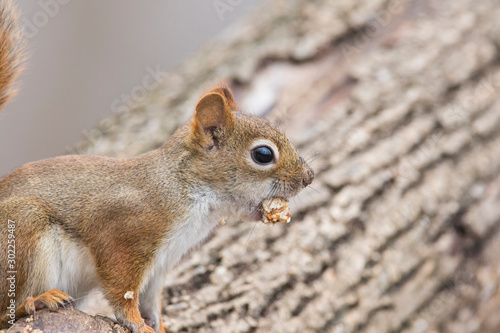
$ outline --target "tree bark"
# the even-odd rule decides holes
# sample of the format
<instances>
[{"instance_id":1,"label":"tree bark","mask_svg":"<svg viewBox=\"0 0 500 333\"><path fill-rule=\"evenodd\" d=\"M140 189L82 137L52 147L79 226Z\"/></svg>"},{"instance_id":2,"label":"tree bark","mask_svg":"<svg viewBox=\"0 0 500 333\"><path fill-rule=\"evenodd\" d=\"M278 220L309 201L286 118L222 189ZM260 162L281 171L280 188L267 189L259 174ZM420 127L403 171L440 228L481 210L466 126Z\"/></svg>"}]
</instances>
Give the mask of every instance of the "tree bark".
<instances>
[{"instance_id":1,"label":"tree bark","mask_svg":"<svg viewBox=\"0 0 500 333\"><path fill-rule=\"evenodd\" d=\"M243 110L265 116L281 126L317 172L313 186L294 201L292 224L269 227L259 224L229 223L219 229L213 238L169 273L164 291L163 318L174 332L499 332L500 282L500 112L498 103L500 78L500 8L493 0L339 1L275 0L219 38L176 71L165 75L161 85L133 110L108 119L77 147L79 152L112 156L133 156L162 145L180 123L190 118L195 100L207 85L221 79L227 80Z\"/></svg>"}]
</instances>

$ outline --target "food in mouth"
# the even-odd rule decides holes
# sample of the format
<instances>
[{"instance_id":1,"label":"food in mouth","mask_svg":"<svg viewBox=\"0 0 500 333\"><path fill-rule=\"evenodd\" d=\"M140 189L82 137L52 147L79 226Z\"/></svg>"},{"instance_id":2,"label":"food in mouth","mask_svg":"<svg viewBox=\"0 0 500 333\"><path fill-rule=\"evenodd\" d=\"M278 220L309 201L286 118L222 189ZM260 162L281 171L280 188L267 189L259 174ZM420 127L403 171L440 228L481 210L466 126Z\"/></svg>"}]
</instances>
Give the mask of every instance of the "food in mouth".
<instances>
[{"instance_id":1,"label":"food in mouth","mask_svg":"<svg viewBox=\"0 0 500 333\"><path fill-rule=\"evenodd\" d=\"M264 224L273 225L280 222L289 223L291 220L291 215L289 211L288 201L284 199L280 198L270 198L263 201L262 206L262 218L261 220Z\"/></svg>"}]
</instances>

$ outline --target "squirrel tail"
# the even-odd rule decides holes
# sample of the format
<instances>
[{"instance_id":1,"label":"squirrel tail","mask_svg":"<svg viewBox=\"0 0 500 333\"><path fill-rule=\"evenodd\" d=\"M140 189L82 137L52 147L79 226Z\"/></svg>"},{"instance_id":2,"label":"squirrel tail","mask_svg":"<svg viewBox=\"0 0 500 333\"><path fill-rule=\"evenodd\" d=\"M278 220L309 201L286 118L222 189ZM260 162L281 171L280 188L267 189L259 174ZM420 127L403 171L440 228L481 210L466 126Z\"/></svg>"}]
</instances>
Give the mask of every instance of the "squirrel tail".
<instances>
[{"instance_id":1,"label":"squirrel tail","mask_svg":"<svg viewBox=\"0 0 500 333\"><path fill-rule=\"evenodd\" d=\"M24 45L22 37L22 30L18 24L19 15L11 0L1 0L0 3L0 108L2 108L9 99L15 95L16 90L11 84L22 70L24 55Z\"/></svg>"}]
</instances>

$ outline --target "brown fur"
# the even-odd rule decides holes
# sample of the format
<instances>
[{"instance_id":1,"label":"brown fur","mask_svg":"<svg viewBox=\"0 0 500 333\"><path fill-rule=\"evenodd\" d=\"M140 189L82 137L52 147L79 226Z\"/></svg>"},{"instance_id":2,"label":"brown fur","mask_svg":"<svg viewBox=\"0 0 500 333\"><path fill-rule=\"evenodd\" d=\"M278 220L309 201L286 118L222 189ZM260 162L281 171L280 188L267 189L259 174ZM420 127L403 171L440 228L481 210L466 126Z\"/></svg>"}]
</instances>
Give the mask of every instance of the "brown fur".
<instances>
[{"instance_id":1,"label":"brown fur","mask_svg":"<svg viewBox=\"0 0 500 333\"><path fill-rule=\"evenodd\" d=\"M22 67L24 50L20 28L17 25L18 14L14 9L10 0L3 0L0 6L0 108L16 93L11 84L21 71Z\"/></svg>"},{"instance_id":2,"label":"brown fur","mask_svg":"<svg viewBox=\"0 0 500 333\"><path fill-rule=\"evenodd\" d=\"M87 281L54 281L53 277L79 263L67 263L62 259L66 253L76 252L75 257L93 268L98 282L94 287L100 287L119 320L135 332L153 332L152 328L145 324L143 317L159 332L164 330L158 313L148 313L148 301L156 304L161 292L154 295L145 294L139 306L142 284L162 277L147 277L158 266L162 248L176 236L175 228L188 223L203 223L204 216L198 217L197 206L210 205L209 214L241 214L254 218L260 202L270 196L289 198L311 183L314 177L312 170L298 155L286 137L266 120L239 112L229 87L221 86L210 91L198 101L192 121L181 127L166 144L158 149L131 159L83 156L64 156L27 164L0 179L0 293L0 327L8 326L7 307L9 303L6 263L9 231L7 221L15 221L16 259L16 315L24 315L43 305L52 308L72 300L67 293L70 289L83 286ZM249 161L251 144L260 138L274 142L279 151L279 160L270 169L258 170ZM18 59L3 48L0 58L2 91L8 91L7 83L12 81ZM8 29L0 32L4 41L12 41ZM4 5L0 12L3 18L9 17L9 7ZM131 290L136 297L127 300L123 294ZM228 209L236 207L242 211L227 213ZM65 286L62 291L54 290L57 284ZM215 198L204 200L205 192ZM10 27L12 23L1 25L2 29ZM259 188L267 188L266 193L259 192ZM48 267L54 267L55 271L48 271Z\"/></svg>"}]
</instances>

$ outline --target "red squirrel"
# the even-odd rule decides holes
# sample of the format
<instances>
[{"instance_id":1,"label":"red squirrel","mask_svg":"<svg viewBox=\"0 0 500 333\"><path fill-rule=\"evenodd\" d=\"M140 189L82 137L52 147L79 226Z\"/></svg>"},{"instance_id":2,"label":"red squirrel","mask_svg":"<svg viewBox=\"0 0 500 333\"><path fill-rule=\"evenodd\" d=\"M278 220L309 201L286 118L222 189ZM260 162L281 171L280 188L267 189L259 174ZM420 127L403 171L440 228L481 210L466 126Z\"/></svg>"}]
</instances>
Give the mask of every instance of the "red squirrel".
<instances>
[{"instance_id":1,"label":"red squirrel","mask_svg":"<svg viewBox=\"0 0 500 333\"><path fill-rule=\"evenodd\" d=\"M162 288L166 271L178 262L187 251L204 240L221 221L242 220L257 221L262 219L262 201L271 198L290 199L314 180L313 171L298 154L285 135L267 121L240 111L229 88L220 85L203 95L197 103L191 120L179 128L168 142L158 149L130 159L87 156L63 156L26 164L0 179L0 328L9 326L10 320L28 314L41 307L55 308L98 287L108 301L118 321L134 332L164 332L164 327L160 319ZM20 69L21 50L19 32L16 28L16 16L10 2L3 0L0 5L0 107L13 95L11 84Z\"/></svg>"}]
</instances>

